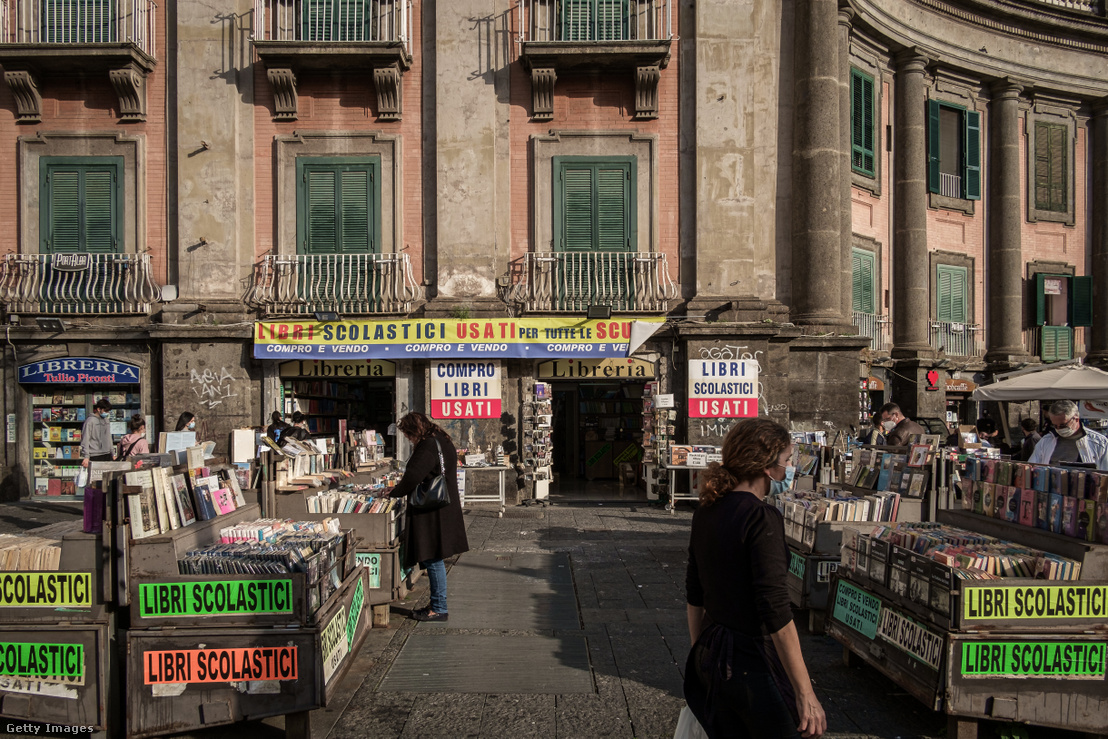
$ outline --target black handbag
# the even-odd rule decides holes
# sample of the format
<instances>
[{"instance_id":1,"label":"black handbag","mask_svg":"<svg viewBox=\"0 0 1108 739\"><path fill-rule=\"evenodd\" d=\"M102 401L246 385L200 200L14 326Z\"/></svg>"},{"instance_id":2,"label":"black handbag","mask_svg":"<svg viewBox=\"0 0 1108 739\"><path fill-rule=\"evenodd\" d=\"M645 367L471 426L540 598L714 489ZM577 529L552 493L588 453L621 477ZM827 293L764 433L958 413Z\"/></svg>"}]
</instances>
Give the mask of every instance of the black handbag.
<instances>
[{"instance_id":1,"label":"black handbag","mask_svg":"<svg viewBox=\"0 0 1108 739\"><path fill-rule=\"evenodd\" d=\"M450 497L445 478L445 465L439 441L435 438L440 464L440 473L421 482L408 496L408 504L411 509L417 511L431 511L443 508L450 504Z\"/></svg>"}]
</instances>

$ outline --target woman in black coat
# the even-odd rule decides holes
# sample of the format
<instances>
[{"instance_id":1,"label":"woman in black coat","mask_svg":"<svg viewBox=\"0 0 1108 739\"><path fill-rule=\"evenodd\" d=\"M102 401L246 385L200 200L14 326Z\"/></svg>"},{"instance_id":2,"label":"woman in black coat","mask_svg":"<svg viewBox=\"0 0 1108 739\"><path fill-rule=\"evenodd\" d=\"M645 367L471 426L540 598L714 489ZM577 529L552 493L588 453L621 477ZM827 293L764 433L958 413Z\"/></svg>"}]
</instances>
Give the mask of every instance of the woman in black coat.
<instances>
[{"instance_id":1,"label":"woman in black coat","mask_svg":"<svg viewBox=\"0 0 1108 739\"><path fill-rule=\"evenodd\" d=\"M446 621L448 617L446 574L444 559L469 550L457 482L457 452L449 436L423 413L411 412L399 420L397 427L415 447L407 462L404 476L391 492L391 497L406 497L425 479L443 473L451 503L443 508L431 511L417 511L408 509L408 524L405 529L405 568L417 562L427 570L431 596L429 607L413 611L413 617L422 621Z\"/></svg>"}]
</instances>

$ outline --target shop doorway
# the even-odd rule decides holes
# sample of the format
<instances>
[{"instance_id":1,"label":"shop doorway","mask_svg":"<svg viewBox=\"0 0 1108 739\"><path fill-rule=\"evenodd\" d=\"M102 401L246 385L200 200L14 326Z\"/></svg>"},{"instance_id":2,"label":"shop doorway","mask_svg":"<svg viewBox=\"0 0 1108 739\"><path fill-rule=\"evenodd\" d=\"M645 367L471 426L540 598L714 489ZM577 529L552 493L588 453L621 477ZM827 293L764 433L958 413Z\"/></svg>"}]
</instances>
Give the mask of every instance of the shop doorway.
<instances>
[{"instance_id":1,"label":"shop doorway","mask_svg":"<svg viewBox=\"0 0 1108 739\"><path fill-rule=\"evenodd\" d=\"M642 453L642 399L644 386L642 382L628 381L586 382L553 383L552 388L554 418L552 440L554 455L554 471L558 476L561 485L599 481L617 483L627 468L620 465L629 464L636 480Z\"/></svg>"},{"instance_id":2,"label":"shop doorway","mask_svg":"<svg viewBox=\"0 0 1108 739\"><path fill-rule=\"evenodd\" d=\"M294 412L298 410L307 416L308 430L314 438L339 438L350 431L374 430L385 442L385 457L395 457L396 436L388 434L389 427L396 421L395 383L394 379L338 378L324 380L310 377L283 378L282 383L284 395L282 407L287 419Z\"/></svg>"}]
</instances>

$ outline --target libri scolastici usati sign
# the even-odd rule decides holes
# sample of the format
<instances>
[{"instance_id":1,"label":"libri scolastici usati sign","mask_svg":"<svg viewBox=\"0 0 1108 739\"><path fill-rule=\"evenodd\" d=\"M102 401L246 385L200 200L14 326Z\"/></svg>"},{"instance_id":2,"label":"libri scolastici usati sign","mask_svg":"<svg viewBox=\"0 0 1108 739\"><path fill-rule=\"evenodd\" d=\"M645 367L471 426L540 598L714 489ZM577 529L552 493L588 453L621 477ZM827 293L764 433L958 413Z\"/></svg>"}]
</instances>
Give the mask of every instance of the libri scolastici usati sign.
<instances>
[{"instance_id":1,"label":"libri scolastici usati sign","mask_svg":"<svg viewBox=\"0 0 1108 739\"><path fill-rule=\"evenodd\" d=\"M558 357L589 358L625 357L630 349L633 324L662 324L663 317L595 320L568 317L564 318L423 319L369 321L349 320L328 322L287 320L258 322L254 330L255 358L288 360L377 358L382 359L514 358L543 359Z\"/></svg>"}]
</instances>

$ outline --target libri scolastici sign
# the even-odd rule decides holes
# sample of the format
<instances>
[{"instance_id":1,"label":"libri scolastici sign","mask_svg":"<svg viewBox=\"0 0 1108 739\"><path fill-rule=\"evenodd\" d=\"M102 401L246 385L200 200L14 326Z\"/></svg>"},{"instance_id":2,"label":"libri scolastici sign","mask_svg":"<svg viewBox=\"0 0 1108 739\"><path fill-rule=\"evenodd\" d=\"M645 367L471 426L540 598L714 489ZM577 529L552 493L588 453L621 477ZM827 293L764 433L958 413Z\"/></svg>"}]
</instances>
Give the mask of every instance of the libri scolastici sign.
<instances>
[{"instance_id":1,"label":"libri scolastici sign","mask_svg":"<svg viewBox=\"0 0 1108 739\"><path fill-rule=\"evenodd\" d=\"M661 323L664 318L595 320L568 318L421 319L369 321L350 320L327 322L289 320L258 322L255 328L255 359L345 359L370 358L395 360L420 358L433 359L465 358L522 359L625 357L629 351L633 323Z\"/></svg>"}]
</instances>

